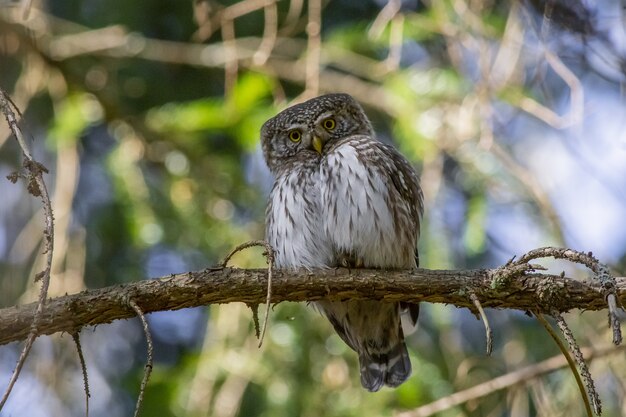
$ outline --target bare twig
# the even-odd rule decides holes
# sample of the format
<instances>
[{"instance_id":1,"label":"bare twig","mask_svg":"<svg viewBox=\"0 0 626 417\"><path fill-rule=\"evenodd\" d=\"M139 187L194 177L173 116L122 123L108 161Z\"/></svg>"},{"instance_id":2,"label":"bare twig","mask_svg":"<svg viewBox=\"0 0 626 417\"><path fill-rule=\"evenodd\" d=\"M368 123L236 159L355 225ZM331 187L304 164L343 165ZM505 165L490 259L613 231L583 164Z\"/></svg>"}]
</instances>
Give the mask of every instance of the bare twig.
<instances>
[{"instance_id":1,"label":"bare twig","mask_svg":"<svg viewBox=\"0 0 626 417\"><path fill-rule=\"evenodd\" d=\"M21 5L22 11L22 17L24 20L28 18L32 4L32 0L22 0L22 7Z\"/></svg>"},{"instance_id":2,"label":"bare twig","mask_svg":"<svg viewBox=\"0 0 626 417\"><path fill-rule=\"evenodd\" d=\"M565 248L543 247L531 251L524 255L515 264L528 263L530 260L547 257L553 257L556 259L565 259L575 263L584 265L593 271L595 280L602 286L602 292L605 297L608 308L608 321L613 334L613 343L617 345L622 342L621 325L617 313L617 288L616 279L610 273L608 266L600 262L593 256L591 252L585 253Z\"/></svg>"},{"instance_id":3,"label":"bare twig","mask_svg":"<svg viewBox=\"0 0 626 417\"><path fill-rule=\"evenodd\" d=\"M564 128L581 123L584 117L584 89L580 80L563 62L558 56L549 50L545 50L545 55L546 61L554 71L568 86L570 90L570 109L567 115L559 117L560 123L554 126L557 128Z\"/></svg>"},{"instance_id":4,"label":"bare twig","mask_svg":"<svg viewBox=\"0 0 626 417\"><path fill-rule=\"evenodd\" d=\"M260 348L263 342L268 323L270 312L270 307L272 292L272 272L273 268L274 256L272 248L268 245L267 253L268 263L268 283L267 287L266 308L266 312L263 323L261 334L259 338L259 343L258 347Z\"/></svg>"},{"instance_id":5,"label":"bare twig","mask_svg":"<svg viewBox=\"0 0 626 417\"><path fill-rule=\"evenodd\" d=\"M389 25L389 45L387 57L381 62L376 64L376 69L372 75L381 76L397 69L400 64L402 53L404 23L405 19L403 14L400 13L401 1L397 0L388 0L387 4L383 7L371 25L368 31L368 38L372 40L378 40L382 35L386 27Z\"/></svg>"},{"instance_id":6,"label":"bare twig","mask_svg":"<svg viewBox=\"0 0 626 417\"><path fill-rule=\"evenodd\" d=\"M384 30L387 25L396 15L400 11L401 5L401 1L397 0L388 0L387 4L383 7L374 20L370 27L368 31L368 38L373 39L378 39L382 34Z\"/></svg>"},{"instance_id":7,"label":"bare twig","mask_svg":"<svg viewBox=\"0 0 626 417\"><path fill-rule=\"evenodd\" d=\"M542 18L540 34L542 40L548 40L548 35L550 31L552 18L552 13L554 9L554 0L547 0L545 3L544 12Z\"/></svg>"},{"instance_id":8,"label":"bare twig","mask_svg":"<svg viewBox=\"0 0 626 417\"><path fill-rule=\"evenodd\" d=\"M276 2L271 2L264 7L264 29L262 41L253 57L253 64L257 66L263 66L270 56L275 44L277 36L278 18L278 12Z\"/></svg>"},{"instance_id":9,"label":"bare twig","mask_svg":"<svg viewBox=\"0 0 626 417\"><path fill-rule=\"evenodd\" d=\"M578 345L571 330L563 318L558 312L555 311L551 313L555 319L558 326L568 344L570 350L573 354L576 362L577 363L586 386L588 394L591 400L594 410L597 415L600 415L602 410L600 398L599 397L594 383L579 346Z\"/></svg>"},{"instance_id":10,"label":"bare twig","mask_svg":"<svg viewBox=\"0 0 626 417\"><path fill-rule=\"evenodd\" d=\"M389 50L387 58L383 61L383 65L388 72L397 70L399 68L402 56L404 21L404 15L399 13L391 21L390 29Z\"/></svg>"},{"instance_id":11,"label":"bare twig","mask_svg":"<svg viewBox=\"0 0 626 417\"><path fill-rule=\"evenodd\" d=\"M153 344L151 335L148 324L143 312L134 300L129 300L128 304L135 312L142 322L142 325L147 344L147 361L145 366L144 375L142 380L138 397L134 413L134 417L138 417L145 393L145 390L153 368Z\"/></svg>"},{"instance_id":12,"label":"bare twig","mask_svg":"<svg viewBox=\"0 0 626 417\"><path fill-rule=\"evenodd\" d=\"M562 245L565 241L563 234L563 227L560 216L557 213L550 199L548 194L541 183L531 174L528 169L515 160L499 143L494 141L489 148L492 153L517 180L526 188L537 204L543 215L551 223L553 232L556 236L557 241Z\"/></svg>"},{"instance_id":13,"label":"bare twig","mask_svg":"<svg viewBox=\"0 0 626 417\"><path fill-rule=\"evenodd\" d=\"M225 96L228 96L232 94L237 80L238 67L237 48L234 20L224 19L221 26L221 31L225 49L225 75L224 88Z\"/></svg>"},{"instance_id":14,"label":"bare twig","mask_svg":"<svg viewBox=\"0 0 626 417\"><path fill-rule=\"evenodd\" d=\"M27 357L38 334L38 325L44 309L50 283L54 244L54 221L51 202L45 182L42 175L48 172L46 168L33 158L24 139L11 105L10 97L0 88L0 108L13 134L21 147L24 157L23 166L27 169L28 190L30 194L40 198L42 202L45 222L44 237L44 251L46 258L44 270L35 276L35 281L42 280L36 310L31 323L29 334L5 392L0 402L0 410L3 408L17 380ZM15 183L20 174L12 174L9 179Z\"/></svg>"},{"instance_id":15,"label":"bare twig","mask_svg":"<svg viewBox=\"0 0 626 417\"><path fill-rule=\"evenodd\" d=\"M289 3L289 8L287 14L285 18L283 27L281 29L281 34L287 36L293 32L298 25L303 8L304 4L304 0L291 0Z\"/></svg>"},{"instance_id":16,"label":"bare twig","mask_svg":"<svg viewBox=\"0 0 626 417\"><path fill-rule=\"evenodd\" d=\"M258 313L258 308L259 304L254 304L250 303L252 304L248 304L252 312L253 316L253 322L255 330L255 334L258 340L259 338L260 340L260 327Z\"/></svg>"},{"instance_id":17,"label":"bare twig","mask_svg":"<svg viewBox=\"0 0 626 417\"><path fill-rule=\"evenodd\" d=\"M470 401L485 397L496 392L534 379L569 365L566 359L561 353L541 362L511 372L442 398L413 410L397 414L396 417L429 417ZM597 349L583 349L586 357L588 361L616 353L623 352L626 348L624 345L618 347L611 345Z\"/></svg>"},{"instance_id":18,"label":"bare twig","mask_svg":"<svg viewBox=\"0 0 626 417\"><path fill-rule=\"evenodd\" d=\"M521 109L558 129L563 129L578 124L583 120L584 106L584 94L582 84L580 80L563 62L556 54L549 50L548 45L550 38L550 31L555 2L552 0L547 0L545 4L541 27L538 35L543 44L543 56L546 62L553 70L567 85L570 90L570 110L565 116L561 116L549 108L528 97L524 98L519 104ZM538 73L537 78L543 77L545 72Z\"/></svg>"},{"instance_id":19,"label":"bare twig","mask_svg":"<svg viewBox=\"0 0 626 417\"><path fill-rule=\"evenodd\" d=\"M486 355L491 357L493 345L493 335L488 319L482 306L478 298L474 292L470 292L470 297L481 318L485 328L486 338Z\"/></svg>"},{"instance_id":20,"label":"bare twig","mask_svg":"<svg viewBox=\"0 0 626 417\"><path fill-rule=\"evenodd\" d=\"M321 0L309 0L308 5L308 22L306 28L308 39L307 45L306 66L305 97L314 96L319 93L320 64L321 46Z\"/></svg>"},{"instance_id":21,"label":"bare twig","mask_svg":"<svg viewBox=\"0 0 626 417\"><path fill-rule=\"evenodd\" d=\"M85 45L65 44L63 50L55 50L55 60L62 60L85 53L118 59L132 57L161 62L209 68L225 68L230 57L225 42L206 45L193 44L148 38L136 33L112 30L107 32L106 41L92 42L90 51L85 51ZM398 98L392 95L380 86L343 72L317 67L320 73L319 90L323 92L332 92L337 90L337 86L341 85L343 90L348 91L361 103L394 116L398 105ZM235 39L236 48L230 48L237 54L238 66L254 69L288 81L306 85L307 75L306 64L297 60L288 60L271 56L263 67L254 66L252 59L262 40L254 37ZM22 24L35 34L40 40L36 50L44 55L53 53L50 48L59 37L50 37L49 32L30 22L18 22L13 15L0 9L0 16L10 22ZM63 21L74 29L83 31L71 36L79 38L83 34L93 32L87 28L77 24ZM36 9L38 18L48 22L58 24L60 20ZM296 45L296 50L300 51L304 49L296 40L281 38L276 41L281 45L291 43Z\"/></svg>"},{"instance_id":22,"label":"bare twig","mask_svg":"<svg viewBox=\"0 0 626 417\"><path fill-rule=\"evenodd\" d=\"M266 314L263 323L262 329L259 333L258 324L258 305L252 307L256 333L259 335L259 347L261 347L264 339L270 313L270 307L272 292L272 275L274 259L274 252L272 247L266 241L260 240L247 242L238 246L228 254L220 265L222 269L227 267L228 262L234 254L244 249L255 246L259 246L264 247L266 251L264 254L267 258L268 266L266 304Z\"/></svg>"},{"instance_id":23,"label":"bare twig","mask_svg":"<svg viewBox=\"0 0 626 417\"><path fill-rule=\"evenodd\" d=\"M228 21L233 21L238 18L244 16L262 8L269 4L274 2L276 0L242 0L244 1L239 1L229 6L216 11L211 18L205 19L198 29L193 35L192 38L199 41L204 41L210 38L215 31L224 23Z\"/></svg>"},{"instance_id":24,"label":"bare twig","mask_svg":"<svg viewBox=\"0 0 626 417\"><path fill-rule=\"evenodd\" d=\"M234 255L239 252L245 249L252 247L263 247L267 250L268 246L269 246L267 242L262 240L255 240L253 241L249 241L239 245L232 250L223 260L219 265L220 268L226 268L229 262Z\"/></svg>"},{"instance_id":25,"label":"bare twig","mask_svg":"<svg viewBox=\"0 0 626 417\"><path fill-rule=\"evenodd\" d=\"M14 107L19 115L19 109L15 108L12 101L10 97L4 90L0 90L0 108L4 116L24 155L25 159L32 161L33 159L28 146L18 125L17 119L13 111Z\"/></svg>"},{"instance_id":26,"label":"bare twig","mask_svg":"<svg viewBox=\"0 0 626 417\"><path fill-rule=\"evenodd\" d=\"M33 325L21 353L8 385L6 389L0 402L0 409L2 409L8 399L13 387L18 379L19 375L36 337L36 329Z\"/></svg>"},{"instance_id":27,"label":"bare twig","mask_svg":"<svg viewBox=\"0 0 626 417\"><path fill-rule=\"evenodd\" d=\"M495 92L508 85L513 85L515 81L514 77L519 68L519 61L522 56L524 43L518 41L524 38L526 29L521 20L520 11L522 5L518 2L511 2L509 12L501 41L497 46L497 51L494 55L493 63L489 75L488 73L489 81Z\"/></svg>"},{"instance_id":28,"label":"bare twig","mask_svg":"<svg viewBox=\"0 0 626 417\"><path fill-rule=\"evenodd\" d=\"M612 329L613 337L613 343L616 345L620 345L622 341L621 325L617 313L617 297L612 293L607 296L608 311L609 309L608 318L608 326Z\"/></svg>"},{"instance_id":29,"label":"bare twig","mask_svg":"<svg viewBox=\"0 0 626 417\"><path fill-rule=\"evenodd\" d=\"M85 415L87 417L89 416L89 402L90 394L88 378L88 374L86 365L80 340L79 333L77 332L72 332L71 335L73 340L76 347L83 376L84 387L85 395L85 404L86 408Z\"/></svg>"},{"instance_id":30,"label":"bare twig","mask_svg":"<svg viewBox=\"0 0 626 417\"><path fill-rule=\"evenodd\" d=\"M563 356L565 357L575 379L583 400L588 417L593 417L593 412L583 382L577 369L576 364L569 353L566 347L548 322L541 313L536 312L534 313L538 320L543 326L553 339L561 351Z\"/></svg>"}]
</instances>

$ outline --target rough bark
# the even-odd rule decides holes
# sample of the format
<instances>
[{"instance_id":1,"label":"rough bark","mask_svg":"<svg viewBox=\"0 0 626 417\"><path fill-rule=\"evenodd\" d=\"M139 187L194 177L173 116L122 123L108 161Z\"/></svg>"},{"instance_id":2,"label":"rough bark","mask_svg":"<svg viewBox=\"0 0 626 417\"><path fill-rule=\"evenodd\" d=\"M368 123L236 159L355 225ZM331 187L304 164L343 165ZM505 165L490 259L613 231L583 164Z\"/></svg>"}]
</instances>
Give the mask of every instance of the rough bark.
<instances>
[{"instance_id":1,"label":"rough bark","mask_svg":"<svg viewBox=\"0 0 626 417\"><path fill-rule=\"evenodd\" d=\"M274 271L272 281L272 302L316 300L325 297L331 299L371 299L393 301L419 301L450 304L474 309L470 294L474 292L484 307L542 311L549 313L555 310L562 312L574 309L597 310L607 308L600 284L574 280L566 277L535 273L516 275L503 273L503 268L491 270L461 270L457 271L420 269L412 271L352 270L343 269L314 271ZM222 303L239 302L255 305L264 302L267 288L267 269L215 268L87 291L48 300L38 324L38 333L74 332L85 326L102 324L136 316L128 301L133 300L145 313ZM25 305L9 307L0 310L0 345L26 338L31 327L37 302ZM621 301L626 301L626 278L617 280L618 295Z\"/></svg>"}]
</instances>

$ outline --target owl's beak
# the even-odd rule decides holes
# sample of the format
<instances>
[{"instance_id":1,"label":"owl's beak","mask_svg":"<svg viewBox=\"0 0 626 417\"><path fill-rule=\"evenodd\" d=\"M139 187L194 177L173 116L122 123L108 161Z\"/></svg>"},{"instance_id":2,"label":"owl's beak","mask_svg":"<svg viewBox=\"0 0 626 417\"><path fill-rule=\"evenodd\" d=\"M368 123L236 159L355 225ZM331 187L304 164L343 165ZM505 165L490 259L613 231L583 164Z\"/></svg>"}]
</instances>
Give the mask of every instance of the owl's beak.
<instances>
[{"instance_id":1,"label":"owl's beak","mask_svg":"<svg viewBox=\"0 0 626 417\"><path fill-rule=\"evenodd\" d=\"M312 141L312 145L315 150L321 155L323 146L323 142L321 138L317 135L313 137Z\"/></svg>"}]
</instances>

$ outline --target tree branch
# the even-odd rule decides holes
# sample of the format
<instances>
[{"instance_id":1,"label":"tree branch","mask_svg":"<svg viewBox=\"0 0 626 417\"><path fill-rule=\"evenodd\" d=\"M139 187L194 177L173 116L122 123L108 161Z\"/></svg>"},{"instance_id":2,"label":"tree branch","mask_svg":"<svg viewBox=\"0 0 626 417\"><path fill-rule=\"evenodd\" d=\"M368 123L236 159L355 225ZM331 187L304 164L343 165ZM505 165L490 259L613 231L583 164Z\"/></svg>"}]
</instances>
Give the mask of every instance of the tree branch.
<instances>
[{"instance_id":1,"label":"tree branch","mask_svg":"<svg viewBox=\"0 0 626 417\"><path fill-rule=\"evenodd\" d=\"M313 271L274 271L272 279L272 300L277 303L283 301L308 301L326 298L335 300L348 299L371 299L391 301L419 301L452 304L458 307L474 308L469 294L474 293L480 298L483 307L532 310L548 314L552 311L565 312L573 309L600 310L607 306L602 286L598 283L577 281L563 276L533 273L520 274L519 269L506 266L498 269L468 270L431 270L421 269L408 271L358 270L336 269ZM135 313L125 301L130 298L140 305L145 313L222 303L241 302L251 305L262 303L266 300L267 269L211 268L210 269L92 290L48 300L38 322L37 334L50 334L58 332L75 332L85 326L109 323L115 320L134 317ZM0 345L26 338L30 331L37 303L0 309ZM617 296L622 302L626 301L626 278L617 278ZM512 276L503 280L507 273Z\"/></svg>"}]
</instances>

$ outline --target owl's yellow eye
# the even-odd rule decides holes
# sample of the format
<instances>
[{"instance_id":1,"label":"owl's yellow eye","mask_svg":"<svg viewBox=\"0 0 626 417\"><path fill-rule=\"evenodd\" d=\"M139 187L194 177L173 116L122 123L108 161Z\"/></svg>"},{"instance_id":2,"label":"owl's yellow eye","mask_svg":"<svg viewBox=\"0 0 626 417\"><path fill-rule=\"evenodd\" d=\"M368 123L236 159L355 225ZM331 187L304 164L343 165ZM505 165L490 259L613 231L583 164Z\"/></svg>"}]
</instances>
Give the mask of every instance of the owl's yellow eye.
<instances>
[{"instance_id":1,"label":"owl's yellow eye","mask_svg":"<svg viewBox=\"0 0 626 417\"><path fill-rule=\"evenodd\" d=\"M289 132L289 138L292 142L296 143L300 141L302 137L301 132L297 130L291 130L293 131Z\"/></svg>"},{"instance_id":2,"label":"owl's yellow eye","mask_svg":"<svg viewBox=\"0 0 626 417\"><path fill-rule=\"evenodd\" d=\"M323 127L327 130L331 131L332 130L336 127L336 123L334 119L332 118L326 118L322 123Z\"/></svg>"}]
</instances>

